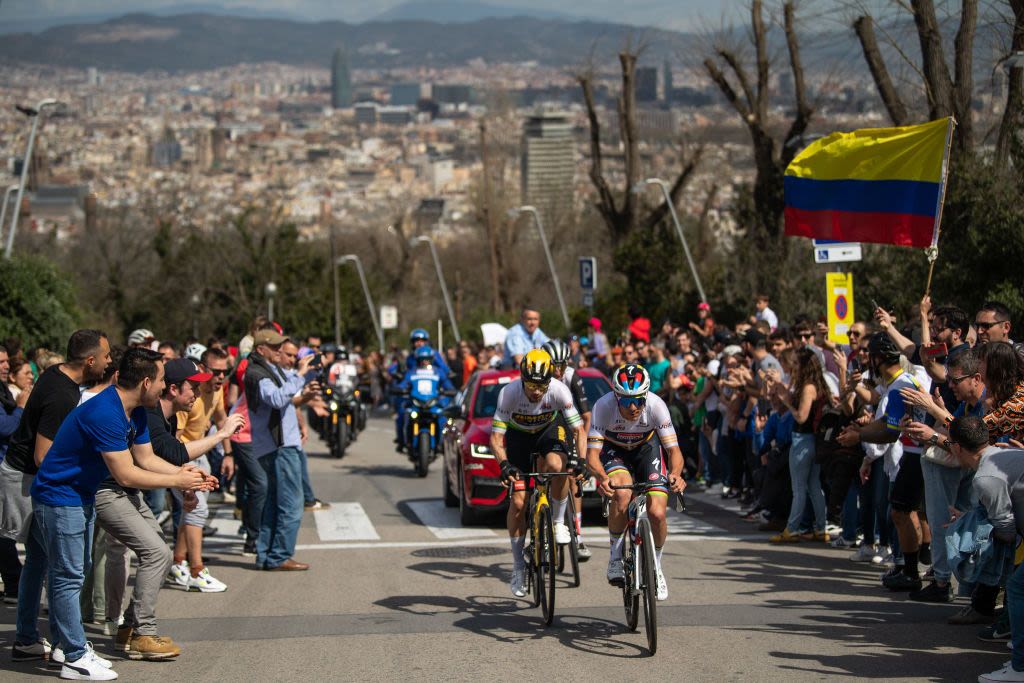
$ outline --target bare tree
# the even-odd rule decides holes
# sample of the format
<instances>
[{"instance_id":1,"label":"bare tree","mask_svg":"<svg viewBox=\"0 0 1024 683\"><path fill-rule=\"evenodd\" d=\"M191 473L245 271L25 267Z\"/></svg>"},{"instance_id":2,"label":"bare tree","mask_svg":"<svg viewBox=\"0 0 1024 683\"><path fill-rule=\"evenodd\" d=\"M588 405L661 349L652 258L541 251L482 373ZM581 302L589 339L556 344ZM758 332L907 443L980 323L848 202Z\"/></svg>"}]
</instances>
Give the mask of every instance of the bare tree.
<instances>
[{"instance_id":1,"label":"bare tree","mask_svg":"<svg viewBox=\"0 0 1024 683\"><path fill-rule=\"evenodd\" d=\"M729 103L741 117L749 132L753 146L756 171L753 195L758 216L764 229L763 238L772 239L781 235L784 203L782 185L784 171L800 148L795 142L805 133L815 111L808 101L799 44L796 34L794 3L790 0L783 4L783 25L793 82L796 111L780 144L773 137L769 115L769 82L770 62L768 54L767 33L761 0L752 0L751 5L751 32L755 56L755 80L736 52L722 44L715 48L715 55L704 60L703 64L707 73Z\"/></svg>"},{"instance_id":2,"label":"bare tree","mask_svg":"<svg viewBox=\"0 0 1024 683\"><path fill-rule=\"evenodd\" d=\"M997 141L995 158L997 167L1003 169L1007 168L1013 137L1018 134L1024 121L1024 65L1016 64L1010 69L1006 106L1000 123ZM1024 51L1024 0L1008 0L1013 14L1012 35L1010 45L1010 55Z\"/></svg>"}]
</instances>

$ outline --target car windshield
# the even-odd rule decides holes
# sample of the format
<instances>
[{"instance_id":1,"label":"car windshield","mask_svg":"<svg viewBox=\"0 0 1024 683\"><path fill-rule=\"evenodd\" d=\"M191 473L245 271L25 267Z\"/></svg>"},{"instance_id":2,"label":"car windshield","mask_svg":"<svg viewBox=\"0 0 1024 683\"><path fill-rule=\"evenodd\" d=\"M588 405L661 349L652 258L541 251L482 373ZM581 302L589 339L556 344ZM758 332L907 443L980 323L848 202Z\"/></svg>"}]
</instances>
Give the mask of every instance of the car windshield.
<instances>
[{"instance_id":1,"label":"car windshield","mask_svg":"<svg viewBox=\"0 0 1024 683\"><path fill-rule=\"evenodd\" d=\"M492 417L495 412L499 393L502 388L507 385L507 381L500 383L486 383L481 385L477 394L473 414L474 418L481 418ZM581 376L585 393L591 406L593 406L599 398L610 391L609 383L603 377L591 376Z\"/></svg>"},{"instance_id":2,"label":"car windshield","mask_svg":"<svg viewBox=\"0 0 1024 683\"><path fill-rule=\"evenodd\" d=\"M596 404L597 400L611 390L609 382L602 377L592 376L585 376L581 375L582 383L590 405L592 407Z\"/></svg>"}]
</instances>

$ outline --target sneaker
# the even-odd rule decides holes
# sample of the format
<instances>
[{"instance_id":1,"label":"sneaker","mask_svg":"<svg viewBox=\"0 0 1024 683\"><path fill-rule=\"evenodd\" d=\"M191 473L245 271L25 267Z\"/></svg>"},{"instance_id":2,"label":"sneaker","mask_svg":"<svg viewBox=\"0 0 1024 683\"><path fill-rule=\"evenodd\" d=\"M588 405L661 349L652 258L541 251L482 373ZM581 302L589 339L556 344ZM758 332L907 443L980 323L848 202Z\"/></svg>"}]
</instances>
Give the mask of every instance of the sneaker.
<instances>
[{"instance_id":1,"label":"sneaker","mask_svg":"<svg viewBox=\"0 0 1024 683\"><path fill-rule=\"evenodd\" d=\"M246 540L243 546L242 553L243 556L256 556L256 542L253 540Z\"/></svg>"},{"instance_id":2,"label":"sneaker","mask_svg":"<svg viewBox=\"0 0 1024 683\"><path fill-rule=\"evenodd\" d=\"M937 582L933 581L921 590L913 592L909 595L910 599L921 602L940 603L947 603L952 602L953 598L951 585L940 586Z\"/></svg>"},{"instance_id":3,"label":"sneaker","mask_svg":"<svg viewBox=\"0 0 1024 683\"><path fill-rule=\"evenodd\" d=\"M607 568L607 580L611 585L621 587L624 585L624 578L623 559L610 559Z\"/></svg>"},{"instance_id":4,"label":"sneaker","mask_svg":"<svg viewBox=\"0 0 1024 683\"><path fill-rule=\"evenodd\" d=\"M1012 665L1008 664L1001 669L987 674L983 674L977 678L980 683L1013 682L1024 682L1024 671L1017 671L1012 668Z\"/></svg>"},{"instance_id":5,"label":"sneaker","mask_svg":"<svg viewBox=\"0 0 1024 683\"><path fill-rule=\"evenodd\" d=\"M832 548L839 549L851 549L855 546L855 541L847 540L843 536L839 536L831 541L828 545Z\"/></svg>"},{"instance_id":6,"label":"sneaker","mask_svg":"<svg viewBox=\"0 0 1024 683\"><path fill-rule=\"evenodd\" d=\"M869 563L873 562L878 553L874 546L863 544L849 557L850 561L865 563Z\"/></svg>"},{"instance_id":7,"label":"sneaker","mask_svg":"<svg viewBox=\"0 0 1024 683\"><path fill-rule=\"evenodd\" d=\"M519 598L526 596L525 571L524 569L514 569L510 583L510 588L513 595Z\"/></svg>"},{"instance_id":8,"label":"sneaker","mask_svg":"<svg viewBox=\"0 0 1024 683\"><path fill-rule=\"evenodd\" d=\"M62 648L57 647L52 650L50 661L50 666L62 666L66 664L66 659ZM97 661L102 666L109 669L112 668L113 663L111 661L96 655L91 642L87 642L87 654L91 654Z\"/></svg>"},{"instance_id":9,"label":"sneaker","mask_svg":"<svg viewBox=\"0 0 1024 683\"><path fill-rule=\"evenodd\" d=\"M138 660L156 661L170 659L179 656L181 651L171 638L159 636L138 635L131 638L130 645L127 655L129 659Z\"/></svg>"},{"instance_id":10,"label":"sneaker","mask_svg":"<svg viewBox=\"0 0 1024 683\"><path fill-rule=\"evenodd\" d=\"M783 529L781 533L775 535L769 538L769 542L778 544L779 543L796 543L801 541L801 535L790 532L788 529Z\"/></svg>"},{"instance_id":11,"label":"sneaker","mask_svg":"<svg viewBox=\"0 0 1024 683\"><path fill-rule=\"evenodd\" d=\"M111 637L115 636L117 632L123 623L123 617L118 620L107 620L104 622L103 629L104 635Z\"/></svg>"},{"instance_id":12,"label":"sneaker","mask_svg":"<svg viewBox=\"0 0 1024 683\"><path fill-rule=\"evenodd\" d=\"M561 522L555 522L553 526L553 532L555 541L557 545L568 545L571 541L571 535L567 525Z\"/></svg>"},{"instance_id":13,"label":"sneaker","mask_svg":"<svg viewBox=\"0 0 1024 683\"><path fill-rule=\"evenodd\" d=\"M834 524L828 523L826 526L825 532L829 535L834 537L842 535L842 528L839 526Z\"/></svg>"},{"instance_id":14,"label":"sneaker","mask_svg":"<svg viewBox=\"0 0 1024 683\"><path fill-rule=\"evenodd\" d=\"M872 563L878 565L888 565L893 564L894 560L893 554L889 546L880 546L875 557L872 558Z\"/></svg>"},{"instance_id":15,"label":"sneaker","mask_svg":"<svg viewBox=\"0 0 1024 683\"><path fill-rule=\"evenodd\" d=\"M810 531L799 534L800 537L805 540L819 541L827 543L829 542L831 537L829 531L818 531Z\"/></svg>"},{"instance_id":16,"label":"sneaker","mask_svg":"<svg viewBox=\"0 0 1024 683\"><path fill-rule=\"evenodd\" d=\"M958 612L947 619L947 624L954 625L962 625L991 624L995 619L993 616L980 614L972 605L967 605Z\"/></svg>"},{"instance_id":17,"label":"sneaker","mask_svg":"<svg viewBox=\"0 0 1024 683\"><path fill-rule=\"evenodd\" d=\"M15 643L12 648L12 661L18 662L22 661L41 660L46 660L50 658L52 654L52 648L49 642L45 638L41 638L37 642L29 644L19 644Z\"/></svg>"},{"instance_id":18,"label":"sneaker","mask_svg":"<svg viewBox=\"0 0 1024 683\"><path fill-rule=\"evenodd\" d=\"M332 506L328 503L324 502L319 499L315 499L311 502L305 503L304 508L306 511L313 510L325 510L330 508Z\"/></svg>"},{"instance_id":19,"label":"sneaker","mask_svg":"<svg viewBox=\"0 0 1024 683\"><path fill-rule=\"evenodd\" d=\"M923 580L931 581L935 581L934 571L934 567L929 567L922 577Z\"/></svg>"},{"instance_id":20,"label":"sneaker","mask_svg":"<svg viewBox=\"0 0 1024 683\"><path fill-rule=\"evenodd\" d=\"M219 531L208 523L203 527L202 534L204 538L215 536Z\"/></svg>"},{"instance_id":21,"label":"sneaker","mask_svg":"<svg viewBox=\"0 0 1024 683\"><path fill-rule=\"evenodd\" d=\"M988 642L1008 642L1010 639L1011 631L1008 619L1004 619L1001 617L993 623L980 631L977 636L980 640Z\"/></svg>"},{"instance_id":22,"label":"sneaker","mask_svg":"<svg viewBox=\"0 0 1024 683\"><path fill-rule=\"evenodd\" d=\"M123 625L118 628L114 638L114 645L115 651L123 653L128 651L131 639L133 635L133 627L130 625Z\"/></svg>"},{"instance_id":23,"label":"sneaker","mask_svg":"<svg viewBox=\"0 0 1024 683\"><path fill-rule=\"evenodd\" d=\"M579 541L577 548L577 557L579 562L585 562L589 560L592 556L592 551L583 543Z\"/></svg>"},{"instance_id":24,"label":"sneaker","mask_svg":"<svg viewBox=\"0 0 1024 683\"><path fill-rule=\"evenodd\" d=\"M65 661L62 667L60 675L61 679L82 680L114 680L118 678L118 674L110 668L110 663L95 655L91 650L87 650L83 656L72 662Z\"/></svg>"},{"instance_id":25,"label":"sneaker","mask_svg":"<svg viewBox=\"0 0 1024 683\"><path fill-rule=\"evenodd\" d=\"M225 592L228 586L211 575L205 566L200 571L197 576L189 576L187 584L187 590L195 592L212 593Z\"/></svg>"},{"instance_id":26,"label":"sneaker","mask_svg":"<svg viewBox=\"0 0 1024 683\"><path fill-rule=\"evenodd\" d=\"M659 601L663 601L667 600L668 594L668 589L666 581L662 571L659 568L656 573L657 586L656 599Z\"/></svg>"},{"instance_id":27,"label":"sneaker","mask_svg":"<svg viewBox=\"0 0 1024 683\"><path fill-rule=\"evenodd\" d=\"M882 581L883 585L891 591L913 591L911 592L921 591L922 583L920 579L909 576L901 570L899 573L885 576Z\"/></svg>"},{"instance_id":28,"label":"sneaker","mask_svg":"<svg viewBox=\"0 0 1024 683\"><path fill-rule=\"evenodd\" d=\"M174 586L183 588L187 588L190 575L188 560L184 560L180 563L171 565L166 580Z\"/></svg>"}]
</instances>

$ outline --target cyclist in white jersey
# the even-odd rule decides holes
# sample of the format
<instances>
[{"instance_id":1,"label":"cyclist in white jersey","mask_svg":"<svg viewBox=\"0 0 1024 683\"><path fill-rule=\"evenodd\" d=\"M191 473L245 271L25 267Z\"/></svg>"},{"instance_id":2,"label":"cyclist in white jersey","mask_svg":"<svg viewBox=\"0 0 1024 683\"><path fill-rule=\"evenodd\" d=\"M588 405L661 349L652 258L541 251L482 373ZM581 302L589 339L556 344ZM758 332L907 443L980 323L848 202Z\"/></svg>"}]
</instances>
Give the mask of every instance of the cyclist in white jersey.
<instances>
[{"instance_id":1,"label":"cyclist in white jersey","mask_svg":"<svg viewBox=\"0 0 1024 683\"><path fill-rule=\"evenodd\" d=\"M552 370L554 378L559 380L569 388L573 398L574 404L582 420L585 431L589 432L591 417L591 410L590 403L585 391L581 377L569 363L571 352L570 346L560 339L553 339L544 344L541 348L549 353L552 359ZM588 561L592 556L592 552L584 541L582 533L582 505L577 505L574 522L577 534L577 558L582 562ZM570 495L578 496L579 483L574 477L570 482Z\"/></svg>"},{"instance_id":2,"label":"cyclist in white jersey","mask_svg":"<svg viewBox=\"0 0 1024 683\"><path fill-rule=\"evenodd\" d=\"M629 485L635 481L657 484L648 493L648 514L654 539L657 574L657 600L667 600L668 588L661 567L662 550L667 537L666 513L669 491L681 493L686 485L681 475L684 463L667 405L658 395L649 392L650 376L642 366L630 364L618 368L612 375L613 392L602 397L595 403L588 439L587 464L597 478L601 492L611 499L608 522L610 538L610 554L607 577L610 584L621 586L624 578L622 558L624 536L628 522L627 509L633 493L628 490L613 490L611 486ZM663 452L668 452L669 465L666 469ZM656 432L660 445L652 440Z\"/></svg>"},{"instance_id":3,"label":"cyclist in white jersey","mask_svg":"<svg viewBox=\"0 0 1024 683\"><path fill-rule=\"evenodd\" d=\"M556 472L579 470L581 464L568 443L568 429L574 430L578 453L583 451L586 435L580 417L574 406L570 390L560 382L551 382L551 360L548 353L539 348L525 354L520 367L521 379L510 383L501 390L493 419L490 445L501 469L502 481L515 482L509 497L507 522L513 557L513 575L509 586L516 597L526 596L524 553L526 483L520 475L525 471ZM572 538L564 521L568 498L567 477L555 477L550 484L555 542L561 545L568 544ZM531 460L537 454L536 464Z\"/></svg>"}]
</instances>

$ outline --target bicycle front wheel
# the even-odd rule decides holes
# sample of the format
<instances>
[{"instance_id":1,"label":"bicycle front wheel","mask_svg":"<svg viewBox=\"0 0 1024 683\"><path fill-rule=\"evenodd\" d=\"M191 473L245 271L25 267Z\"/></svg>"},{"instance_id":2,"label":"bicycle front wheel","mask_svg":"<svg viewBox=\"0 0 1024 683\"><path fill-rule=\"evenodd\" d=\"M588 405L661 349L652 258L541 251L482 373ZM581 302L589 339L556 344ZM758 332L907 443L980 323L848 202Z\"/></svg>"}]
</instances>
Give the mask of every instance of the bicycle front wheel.
<instances>
[{"instance_id":1,"label":"bicycle front wheel","mask_svg":"<svg viewBox=\"0 0 1024 683\"><path fill-rule=\"evenodd\" d=\"M538 554L539 554L538 589L545 625L551 625L554 615L556 581L557 547L554 540L551 507L545 507L541 513L539 523Z\"/></svg>"},{"instance_id":2,"label":"bicycle front wheel","mask_svg":"<svg viewBox=\"0 0 1024 683\"><path fill-rule=\"evenodd\" d=\"M623 562L624 580L622 588L627 628L631 631L636 631L638 624L640 608L640 594L637 588L637 548L633 541L632 532L627 527L623 543Z\"/></svg>"},{"instance_id":3,"label":"bicycle front wheel","mask_svg":"<svg viewBox=\"0 0 1024 683\"><path fill-rule=\"evenodd\" d=\"M639 523L639 533L641 541L640 551L638 559L641 570L640 577L642 585L642 591L645 623L649 652L653 656L657 649L657 617L656 610L657 576L653 535L648 520L642 519Z\"/></svg>"},{"instance_id":4,"label":"bicycle front wheel","mask_svg":"<svg viewBox=\"0 0 1024 683\"><path fill-rule=\"evenodd\" d=\"M579 587L581 582L578 551L579 545L579 538L576 525L575 512L575 502L570 492L569 500L569 504L566 509L566 518L565 522L570 531L570 543L566 546L560 548L564 554L568 554L571 567L571 573L573 578L572 587ZM560 561L559 571L563 571L562 562Z\"/></svg>"}]
</instances>

